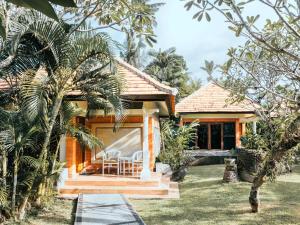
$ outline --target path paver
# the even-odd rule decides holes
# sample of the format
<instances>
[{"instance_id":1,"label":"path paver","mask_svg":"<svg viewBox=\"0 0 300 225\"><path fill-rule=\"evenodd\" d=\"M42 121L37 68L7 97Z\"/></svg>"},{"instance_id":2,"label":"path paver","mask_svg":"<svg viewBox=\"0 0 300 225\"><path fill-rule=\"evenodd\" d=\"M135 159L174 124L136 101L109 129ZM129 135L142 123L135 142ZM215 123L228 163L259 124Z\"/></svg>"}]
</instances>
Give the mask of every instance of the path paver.
<instances>
[{"instance_id":1,"label":"path paver","mask_svg":"<svg viewBox=\"0 0 300 225\"><path fill-rule=\"evenodd\" d=\"M137 225L145 225L145 224L137 213L133 209L123 195L117 194L80 194L78 198L77 208L75 221L75 225Z\"/></svg>"}]
</instances>

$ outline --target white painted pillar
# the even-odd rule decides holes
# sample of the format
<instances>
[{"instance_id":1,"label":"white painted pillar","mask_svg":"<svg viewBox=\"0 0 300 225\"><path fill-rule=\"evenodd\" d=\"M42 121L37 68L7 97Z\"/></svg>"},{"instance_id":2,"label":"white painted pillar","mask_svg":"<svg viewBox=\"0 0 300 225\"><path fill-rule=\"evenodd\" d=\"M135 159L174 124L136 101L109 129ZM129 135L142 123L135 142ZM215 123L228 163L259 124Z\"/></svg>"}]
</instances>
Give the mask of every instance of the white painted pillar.
<instances>
[{"instance_id":1,"label":"white painted pillar","mask_svg":"<svg viewBox=\"0 0 300 225\"><path fill-rule=\"evenodd\" d=\"M253 121L253 134L257 134L257 122L255 121Z\"/></svg>"},{"instance_id":2,"label":"white painted pillar","mask_svg":"<svg viewBox=\"0 0 300 225\"><path fill-rule=\"evenodd\" d=\"M147 180L151 178L151 172L149 166L149 144L148 135L148 131L149 115L146 109L144 109L143 112L143 168L140 177L143 180Z\"/></svg>"}]
</instances>

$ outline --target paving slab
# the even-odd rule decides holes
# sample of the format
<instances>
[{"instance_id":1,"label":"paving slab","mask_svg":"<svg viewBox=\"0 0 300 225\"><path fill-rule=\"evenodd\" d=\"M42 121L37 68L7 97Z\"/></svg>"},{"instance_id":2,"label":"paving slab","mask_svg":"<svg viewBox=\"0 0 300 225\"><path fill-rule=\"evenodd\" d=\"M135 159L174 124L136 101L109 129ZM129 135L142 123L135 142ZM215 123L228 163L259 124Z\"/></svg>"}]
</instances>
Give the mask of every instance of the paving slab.
<instances>
[{"instance_id":1,"label":"paving slab","mask_svg":"<svg viewBox=\"0 0 300 225\"><path fill-rule=\"evenodd\" d=\"M78 199L76 215L75 220L75 225L146 225L143 221L128 202L124 196L119 194L79 194Z\"/></svg>"}]
</instances>

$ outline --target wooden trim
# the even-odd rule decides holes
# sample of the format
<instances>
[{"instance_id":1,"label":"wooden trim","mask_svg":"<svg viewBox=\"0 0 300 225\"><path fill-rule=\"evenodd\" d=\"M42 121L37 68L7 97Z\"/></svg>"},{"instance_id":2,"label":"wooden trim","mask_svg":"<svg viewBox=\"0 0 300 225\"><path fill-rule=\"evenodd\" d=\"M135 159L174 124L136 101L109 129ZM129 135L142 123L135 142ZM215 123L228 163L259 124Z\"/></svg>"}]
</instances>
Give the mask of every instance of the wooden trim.
<instances>
[{"instance_id":1,"label":"wooden trim","mask_svg":"<svg viewBox=\"0 0 300 225\"><path fill-rule=\"evenodd\" d=\"M206 112L179 112L177 113L181 115L196 114L255 114L255 111L242 111L238 112L234 111L222 111L224 112L220 111L208 111Z\"/></svg>"},{"instance_id":2,"label":"wooden trim","mask_svg":"<svg viewBox=\"0 0 300 225\"><path fill-rule=\"evenodd\" d=\"M113 116L96 116L89 118L88 119L88 123L112 123L112 124L116 122L115 117L115 116L111 115ZM122 123L143 123L143 116L127 116Z\"/></svg>"},{"instance_id":3,"label":"wooden trim","mask_svg":"<svg viewBox=\"0 0 300 225\"><path fill-rule=\"evenodd\" d=\"M208 138L208 149L211 149L211 124L208 124L208 136L207 134Z\"/></svg>"},{"instance_id":4,"label":"wooden trim","mask_svg":"<svg viewBox=\"0 0 300 225\"><path fill-rule=\"evenodd\" d=\"M224 123L221 123L221 150L224 150Z\"/></svg>"},{"instance_id":5,"label":"wooden trim","mask_svg":"<svg viewBox=\"0 0 300 225\"><path fill-rule=\"evenodd\" d=\"M200 118L196 119L190 118L182 118L182 123L191 122L206 123L204 122L209 123L214 123L231 122L235 122L239 120L240 119L234 118L202 118L204 119Z\"/></svg>"}]
</instances>

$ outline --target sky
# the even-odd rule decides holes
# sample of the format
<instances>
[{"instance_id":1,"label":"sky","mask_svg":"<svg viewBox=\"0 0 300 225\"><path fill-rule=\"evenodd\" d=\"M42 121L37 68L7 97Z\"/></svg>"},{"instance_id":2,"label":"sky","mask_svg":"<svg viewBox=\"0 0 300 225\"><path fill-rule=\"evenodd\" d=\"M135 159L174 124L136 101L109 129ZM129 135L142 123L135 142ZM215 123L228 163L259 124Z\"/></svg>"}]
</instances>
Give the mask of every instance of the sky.
<instances>
[{"instance_id":1,"label":"sky","mask_svg":"<svg viewBox=\"0 0 300 225\"><path fill-rule=\"evenodd\" d=\"M204 19L200 22L192 19L193 15L198 11L193 10L189 11L185 10L184 5L186 1L176 0L154 0L151 2L163 2L166 4L160 8L156 15L157 19L157 26L155 29L155 33L157 36L157 43L153 48L157 50L160 49L165 50L171 47L175 47L177 51L176 52L184 57L188 66L190 75L194 78L200 79L204 85L207 81L207 74L200 67L204 65L204 60L213 61L217 64L222 64L226 62L227 58L227 49L231 47L236 47L244 43L245 39L236 37L234 33L228 29L228 24L224 22L224 17L215 12L210 14L212 19L209 23ZM263 25L266 18L276 18L274 14L271 11L254 1L247 8L243 13L246 15L254 15L261 14L257 24Z\"/></svg>"}]
</instances>

